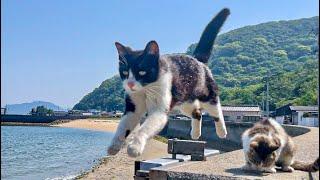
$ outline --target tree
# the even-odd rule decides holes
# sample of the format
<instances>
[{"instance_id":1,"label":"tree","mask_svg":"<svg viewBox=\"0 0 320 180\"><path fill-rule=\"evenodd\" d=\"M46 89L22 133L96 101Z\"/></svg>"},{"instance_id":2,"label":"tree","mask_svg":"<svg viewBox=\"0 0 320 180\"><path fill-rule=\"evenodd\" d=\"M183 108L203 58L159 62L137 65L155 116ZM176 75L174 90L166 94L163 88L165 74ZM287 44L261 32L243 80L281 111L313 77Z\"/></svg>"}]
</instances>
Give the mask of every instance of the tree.
<instances>
[{"instance_id":1,"label":"tree","mask_svg":"<svg viewBox=\"0 0 320 180\"><path fill-rule=\"evenodd\" d=\"M37 106L36 108L32 108L32 110L30 112L31 115L38 116L46 116L51 115L53 114L53 110L52 109L48 109L43 106Z\"/></svg>"},{"instance_id":2,"label":"tree","mask_svg":"<svg viewBox=\"0 0 320 180\"><path fill-rule=\"evenodd\" d=\"M318 43L317 38L310 31L319 29L318 27L319 17L307 18L287 21L271 22L236 29L218 36L215 43L213 51L208 63L208 66L211 70L220 90L220 97L223 104L259 104L262 100L262 94L265 92L263 79L270 71L273 74L280 74L275 78L270 80L270 93L271 99L270 106L270 110L278 106L291 102L300 105L316 105L317 79L319 71L317 64L317 57ZM113 110L124 110L124 93L121 80L118 75L106 80L97 88L85 96L75 105L73 109L86 110L99 108ZM195 43L188 47L186 54L192 55L196 45Z\"/></svg>"}]
</instances>

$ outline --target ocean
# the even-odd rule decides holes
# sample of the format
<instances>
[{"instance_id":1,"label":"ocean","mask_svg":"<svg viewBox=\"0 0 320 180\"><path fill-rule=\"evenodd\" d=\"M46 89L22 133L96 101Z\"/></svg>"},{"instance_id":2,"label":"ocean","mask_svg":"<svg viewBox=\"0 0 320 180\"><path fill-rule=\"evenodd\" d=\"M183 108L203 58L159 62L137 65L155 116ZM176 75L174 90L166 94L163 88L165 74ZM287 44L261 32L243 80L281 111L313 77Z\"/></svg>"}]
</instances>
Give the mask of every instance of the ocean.
<instances>
[{"instance_id":1,"label":"ocean","mask_svg":"<svg viewBox=\"0 0 320 180\"><path fill-rule=\"evenodd\" d=\"M113 133L95 131L71 128L53 127L21 126L1 126L1 179L9 180L24 179L32 180L71 179L83 172L88 170L97 163L99 159L107 154L107 147L111 140Z\"/></svg>"}]
</instances>

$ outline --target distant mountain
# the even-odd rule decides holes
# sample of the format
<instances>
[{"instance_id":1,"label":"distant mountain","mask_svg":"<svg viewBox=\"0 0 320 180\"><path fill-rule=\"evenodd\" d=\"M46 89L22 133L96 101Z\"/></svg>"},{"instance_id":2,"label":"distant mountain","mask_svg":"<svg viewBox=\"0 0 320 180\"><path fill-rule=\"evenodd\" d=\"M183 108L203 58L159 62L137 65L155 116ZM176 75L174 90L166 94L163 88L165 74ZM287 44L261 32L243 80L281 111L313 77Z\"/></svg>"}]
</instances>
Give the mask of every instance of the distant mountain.
<instances>
[{"instance_id":1,"label":"distant mountain","mask_svg":"<svg viewBox=\"0 0 320 180\"><path fill-rule=\"evenodd\" d=\"M66 110L63 108L59 107L59 106L54 104L50 102L40 101L35 101L30 103L14 104L10 104L6 105L6 107L7 109L6 114L19 114L24 115L28 114L31 110L32 108L36 108L38 106L43 106L49 109L56 110Z\"/></svg>"},{"instance_id":2,"label":"distant mountain","mask_svg":"<svg viewBox=\"0 0 320 180\"><path fill-rule=\"evenodd\" d=\"M269 94L270 110L288 103L292 103L296 105L316 105L317 103L318 61L317 53L319 48L317 38L319 27L319 16L287 21L277 21L239 28L220 35L218 37L214 47L214 50L210 59L208 65L212 72L219 87L222 104L235 105L241 105L254 104L263 106L266 99L266 76L270 73L269 88ZM73 108L82 110L93 109L111 110L124 109L124 92L118 75L104 81L100 86L82 98ZM185 54L192 54L197 44L191 44Z\"/></svg>"}]
</instances>

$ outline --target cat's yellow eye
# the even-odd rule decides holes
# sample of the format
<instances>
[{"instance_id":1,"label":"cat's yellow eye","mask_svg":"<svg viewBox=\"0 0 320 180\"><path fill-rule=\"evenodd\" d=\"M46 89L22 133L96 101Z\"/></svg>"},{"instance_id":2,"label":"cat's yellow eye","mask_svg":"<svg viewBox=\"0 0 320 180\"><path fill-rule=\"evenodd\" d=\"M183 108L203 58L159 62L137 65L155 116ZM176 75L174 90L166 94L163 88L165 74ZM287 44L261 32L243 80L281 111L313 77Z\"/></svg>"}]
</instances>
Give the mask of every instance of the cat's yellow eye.
<instances>
[{"instance_id":1,"label":"cat's yellow eye","mask_svg":"<svg viewBox=\"0 0 320 180\"><path fill-rule=\"evenodd\" d=\"M139 71L139 75L143 76L144 75L147 73L144 71Z\"/></svg>"},{"instance_id":2,"label":"cat's yellow eye","mask_svg":"<svg viewBox=\"0 0 320 180\"><path fill-rule=\"evenodd\" d=\"M122 72L124 75L128 75L129 74L128 71L124 71Z\"/></svg>"}]
</instances>

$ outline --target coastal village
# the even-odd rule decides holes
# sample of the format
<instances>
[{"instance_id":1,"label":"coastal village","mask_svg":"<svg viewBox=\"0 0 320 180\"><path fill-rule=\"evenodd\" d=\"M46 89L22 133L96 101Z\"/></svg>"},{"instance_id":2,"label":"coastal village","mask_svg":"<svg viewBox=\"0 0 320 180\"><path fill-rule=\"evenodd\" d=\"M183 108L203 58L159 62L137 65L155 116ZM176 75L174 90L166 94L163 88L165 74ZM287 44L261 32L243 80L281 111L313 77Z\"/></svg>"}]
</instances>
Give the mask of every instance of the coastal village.
<instances>
[{"instance_id":1,"label":"coastal village","mask_svg":"<svg viewBox=\"0 0 320 180\"><path fill-rule=\"evenodd\" d=\"M263 117L271 117L281 124L295 125L315 127L319 127L319 110L318 106L296 106L291 104L291 103L277 108L276 107L275 111L270 111L269 114L267 112L262 110L260 106L256 105L234 105L222 106L222 109L225 121L236 122L236 123L247 122L255 122L259 121ZM24 116L51 116L56 117L62 119L72 117L77 117L78 119L85 118L120 118L124 113L120 110L115 110L110 112L91 109L87 111L80 110L76 110L62 111L64 110L55 111L51 110L50 113L36 112L36 108L31 109L29 114ZM175 111L170 114L171 120L178 120L183 118L187 120L191 120L191 118L183 115L179 112ZM6 114L6 108L1 108L1 115L16 115L14 114ZM2 122L6 122L6 116L2 116ZM204 117L208 115L206 112L202 112Z\"/></svg>"}]
</instances>

